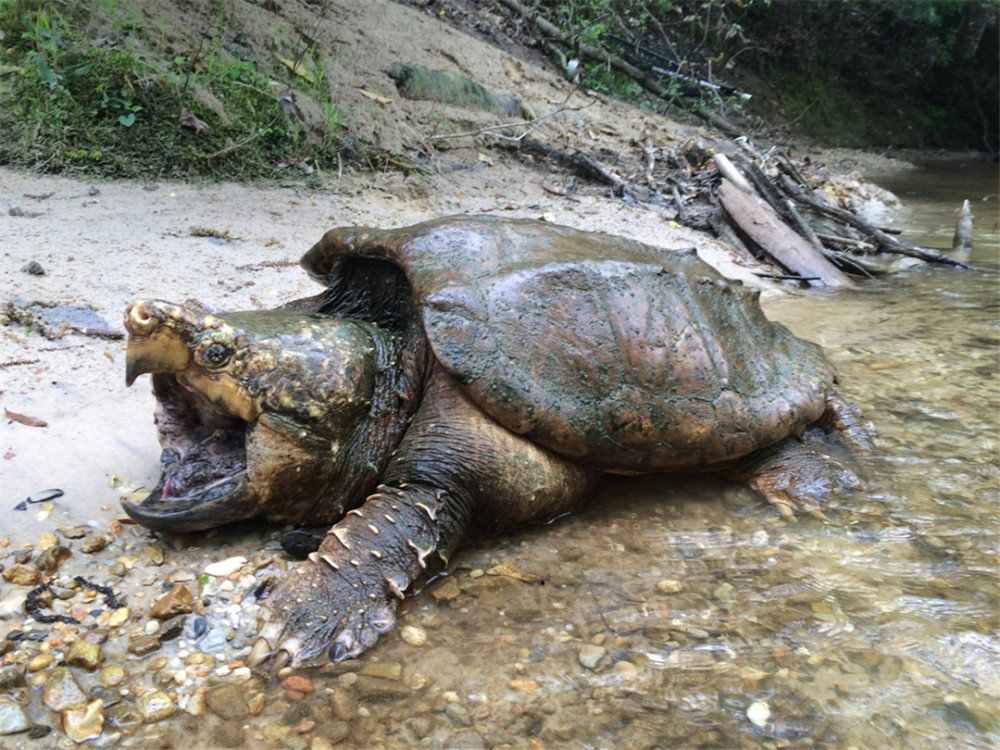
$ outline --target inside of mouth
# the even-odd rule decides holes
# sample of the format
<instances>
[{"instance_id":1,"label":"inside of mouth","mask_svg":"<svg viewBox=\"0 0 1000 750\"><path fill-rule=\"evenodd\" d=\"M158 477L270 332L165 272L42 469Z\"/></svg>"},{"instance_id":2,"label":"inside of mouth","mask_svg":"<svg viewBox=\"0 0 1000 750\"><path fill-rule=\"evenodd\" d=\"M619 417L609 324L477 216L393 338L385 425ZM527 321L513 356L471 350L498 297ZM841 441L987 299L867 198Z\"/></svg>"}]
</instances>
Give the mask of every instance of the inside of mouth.
<instances>
[{"instance_id":1,"label":"inside of mouth","mask_svg":"<svg viewBox=\"0 0 1000 750\"><path fill-rule=\"evenodd\" d=\"M158 403L155 421L163 451L161 455L162 472L160 481L144 504L162 503L175 505L185 503L211 502L246 480L247 469L246 434L249 425L243 420L220 413L207 398L181 386L171 374L155 374L153 378L154 392Z\"/></svg>"},{"instance_id":2,"label":"inside of mouth","mask_svg":"<svg viewBox=\"0 0 1000 750\"><path fill-rule=\"evenodd\" d=\"M208 436L196 441L186 440L183 453L174 447L166 446L161 454L162 472L160 483L150 496L166 503L190 500L200 496L204 501L210 501L229 488L237 477L246 474L247 462L245 443L246 423L241 422L229 428L217 428Z\"/></svg>"}]
</instances>

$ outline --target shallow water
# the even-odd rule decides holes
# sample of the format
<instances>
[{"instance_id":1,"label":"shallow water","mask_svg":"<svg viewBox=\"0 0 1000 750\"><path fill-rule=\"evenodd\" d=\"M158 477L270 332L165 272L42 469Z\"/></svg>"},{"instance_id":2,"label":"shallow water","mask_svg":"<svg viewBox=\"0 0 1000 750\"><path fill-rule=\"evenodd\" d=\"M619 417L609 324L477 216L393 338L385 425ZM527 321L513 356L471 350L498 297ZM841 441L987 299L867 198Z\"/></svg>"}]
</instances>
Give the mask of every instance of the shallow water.
<instances>
[{"instance_id":1,"label":"shallow water","mask_svg":"<svg viewBox=\"0 0 1000 750\"><path fill-rule=\"evenodd\" d=\"M505 748L799 748L994 748L1000 741L1000 566L996 557L1000 543L1000 436L997 189L995 164L908 171L882 181L902 198L910 212L897 221L911 241L947 250L961 198L970 197L977 220L972 272L924 267L865 284L858 292L769 300L768 314L827 347L841 374L841 396L860 405L885 444L871 461L871 491L830 512L831 523L808 517L790 524L749 491L712 477L609 480L591 508L556 521L476 543L457 556L451 572L406 603L396 628L358 661L297 672L310 680L311 693L291 692L258 675L245 684L245 694L266 696L261 712L223 720L216 709L116 730L109 718L101 744L128 747L240 746L268 748L382 747ZM256 561L261 546L273 545L273 529L246 525L195 539L155 540L133 526L122 533L124 555L137 563L123 582L141 582L129 605L143 613L151 598L170 588L179 562L199 574L204 562L241 553ZM138 676L120 705L131 705L144 680L178 697L174 668L189 675L201 665L171 661L157 673L150 664L176 646L166 645L145 659L111 654ZM229 606L235 595L213 581L200 589L206 610ZM36 741L17 736L18 747L60 746L53 736ZM102 581L119 551L89 568ZM227 678L213 666L204 688Z\"/></svg>"}]
</instances>

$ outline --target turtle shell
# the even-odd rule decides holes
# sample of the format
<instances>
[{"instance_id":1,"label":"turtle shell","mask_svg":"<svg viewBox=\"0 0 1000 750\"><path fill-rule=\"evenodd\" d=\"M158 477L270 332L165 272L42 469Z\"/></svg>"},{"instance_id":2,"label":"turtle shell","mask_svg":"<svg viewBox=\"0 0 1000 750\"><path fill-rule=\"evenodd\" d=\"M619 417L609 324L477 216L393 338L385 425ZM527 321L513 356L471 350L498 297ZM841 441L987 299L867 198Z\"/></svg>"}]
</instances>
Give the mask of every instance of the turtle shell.
<instances>
[{"instance_id":1,"label":"turtle shell","mask_svg":"<svg viewBox=\"0 0 1000 750\"><path fill-rule=\"evenodd\" d=\"M834 374L819 346L798 338L763 315L756 292L727 282L693 253L662 250L630 240L537 221L477 216L448 218L399 229L344 228L332 230L302 258L304 267L318 280L335 288L342 284L346 258L351 260L350 284L383 283L386 273L359 274L358 261L399 268L409 285L408 314L419 316L434 354L480 408L505 427L574 460L610 471L633 472L705 467L735 459L801 431L821 416Z\"/></svg>"}]
</instances>

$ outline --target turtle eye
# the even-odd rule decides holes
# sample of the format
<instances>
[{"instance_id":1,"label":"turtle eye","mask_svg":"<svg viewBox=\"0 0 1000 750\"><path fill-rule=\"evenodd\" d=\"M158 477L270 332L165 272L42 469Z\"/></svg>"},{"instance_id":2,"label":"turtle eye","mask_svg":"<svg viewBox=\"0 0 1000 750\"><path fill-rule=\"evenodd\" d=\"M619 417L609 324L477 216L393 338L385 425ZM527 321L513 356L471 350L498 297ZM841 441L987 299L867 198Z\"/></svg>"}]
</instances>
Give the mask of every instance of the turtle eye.
<instances>
[{"instance_id":1,"label":"turtle eye","mask_svg":"<svg viewBox=\"0 0 1000 750\"><path fill-rule=\"evenodd\" d=\"M203 351L202 358L206 366L214 368L222 367L230 360L232 353L231 348L220 342L213 342Z\"/></svg>"}]
</instances>

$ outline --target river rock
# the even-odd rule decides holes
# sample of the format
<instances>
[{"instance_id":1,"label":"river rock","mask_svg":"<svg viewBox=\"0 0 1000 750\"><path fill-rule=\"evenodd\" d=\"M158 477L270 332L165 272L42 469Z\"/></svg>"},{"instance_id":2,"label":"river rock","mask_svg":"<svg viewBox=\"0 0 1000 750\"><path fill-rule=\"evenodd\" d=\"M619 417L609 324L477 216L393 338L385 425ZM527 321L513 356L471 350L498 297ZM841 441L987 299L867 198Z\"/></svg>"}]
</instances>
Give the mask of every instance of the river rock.
<instances>
[{"instance_id":1,"label":"river rock","mask_svg":"<svg viewBox=\"0 0 1000 750\"><path fill-rule=\"evenodd\" d=\"M35 567L41 572L47 574L51 574L57 571L62 563L72 555L70 549L57 543L48 547L39 554L35 562Z\"/></svg>"},{"instance_id":2,"label":"river rock","mask_svg":"<svg viewBox=\"0 0 1000 750\"><path fill-rule=\"evenodd\" d=\"M25 586L34 586L41 580L41 574L35 567L22 563L14 563L3 570L2 577L8 582L16 585Z\"/></svg>"},{"instance_id":3,"label":"river rock","mask_svg":"<svg viewBox=\"0 0 1000 750\"><path fill-rule=\"evenodd\" d=\"M71 708L77 708L86 703L87 697L77 683L71 671L66 667L55 667L48 676L42 688L42 696L43 702L49 709L58 712Z\"/></svg>"},{"instance_id":4,"label":"river rock","mask_svg":"<svg viewBox=\"0 0 1000 750\"><path fill-rule=\"evenodd\" d=\"M154 691L142 695L138 700L137 705L143 717L146 722L155 722L166 718L174 714L177 710L177 706L171 698L165 693L161 691Z\"/></svg>"},{"instance_id":5,"label":"river rock","mask_svg":"<svg viewBox=\"0 0 1000 750\"><path fill-rule=\"evenodd\" d=\"M26 686L25 674L19 666L13 665L0 668L0 690L12 690L16 688Z\"/></svg>"},{"instance_id":6,"label":"river rock","mask_svg":"<svg viewBox=\"0 0 1000 750\"><path fill-rule=\"evenodd\" d=\"M360 675L352 687L353 692L357 699L364 701L370 701L391 700L406 697L412 692L407 686L399 681L365 675Z\"/></svg>"},{"instance_id":7,"label":"river rock","mask_svg":"<svg viewBox=\"0 0 1000 750\"><path fill-rule=\"evenodd\" d=\"M154 604L149 613L150 617L162 620L166 620L181 614L186 614L192 611L193 594L188 586L184 584L177 584Z\"/></svg>"},{"instance_id":8,"label":"river rock","mask_svg":"<svg viewBox=\"0 0 1000 750\"><path fill-rule=\"evenodd\" d=\"M401 628L401 637L406 643L412 646L421 646L426 644L427 638L427 634L426 630L420 627L411 625L406 625Z\"/></svg>"},{"instance_id":9,"label":"river rock","mask_svg":"<svg viewBox=\"0 0 1000 750\"><path fill-rule=\"evenodd\" d=\"M591 644L587 644L581 647L578 655L578 659L581 665L588 669L594 670L606 653L606 648Z\"/></svg>"},{"instance_id":10,"label":"river rock","mask_svg":"<svg viewBox=\"0 0 1000 750\"><path fill-rule=\"evenodd\" d=\"M240 719L248 715L249 711L245 690L236 684L223 684L206 692L205 701L208 708L215 714L224 720Z\"/></svg>"},{"instance_id":11,"label":"river rock","mask_svg":"<svg viewBox=\"0 0 1000 750\"><path fill-rule=\"evenodd\" d=\"M101 551L110 545L114 540L112 536L108 535L88 535L80 544L81 551L88 554L92 554Z\"/></svg>"},{"instance_id":12,"label":"river rock","mask_svg":"<svg viewBox=\"0 0 1000 750\"><path fill-rule=\"evenodd\" d=\"M32 725L31 721L23 709L18 703L4 701L0 703L0 735L7 735L20 733L28 730Z\"/></svg>"},{"instance_id":13,"label":"river rock","mask_svg":"<svg viewBox=\"0 0 1000 750\"><path fill-rule=\"evenodd\" d=\"M339 687L334 689L331 698L331 704L334 715L337 719L347 722L355 719L358 715L358 706L356 702L344 688Z\"/></svg>"},{"instance_id":14,"label":"river rock","mask_svg":"<svg viewBox=\"0 0 1000 750\"><path fill-rule=\"evenodd\" d=\"M67 709L62 712L63 731L73 740L79 743L99 736L103 729L104 720L102 700L98 699L88 703L85 707Z\"/></svg>"},{"instance_id":15,"label":"river rock","mask_svg":"<svg viewBox=\"0 0 1000 750\"><path fill-rule=\"evenodd\" d=\"M233 573L237 572L248 559L243 556L236 556L224 560L208 564L204 569L205 574L215 577L227 577Z\"/></svg>"},{"instance_id":16,"label":"river rock","mask_svg":"<svg viewBox=\"0 0 1000 750\"><path fill-rule=\"evenodd\" d=\"M66 658L66 663L70 666L92 671L98 668L103 660L102 647L98 644L89 642L82 639L78 639L72 643Z\"/></svg>"},{"instance_id":17,"label":"river rock","mask_svg":"<svg viewBox=\"0 0 1000 750\"><path fill-rule=\"evenodd\" d=\"M0 600L0 620L4 620L24 614L24 605L28 591L20 588L13 588L6 592Z\"/></svg>"},{"instance_id":18,"label":"river rock","mask_svg":"<svg viewBox=\"0 0 1000 750\"><path fill-rule=\"evenodd\" d=\"M371 662L364 665L361 671L361 675L397 681L401 680L402 676L402 664L398 662Z\"/></svg>"}]
</instances>

